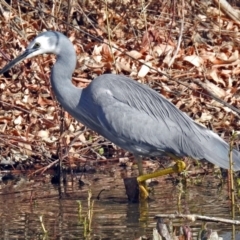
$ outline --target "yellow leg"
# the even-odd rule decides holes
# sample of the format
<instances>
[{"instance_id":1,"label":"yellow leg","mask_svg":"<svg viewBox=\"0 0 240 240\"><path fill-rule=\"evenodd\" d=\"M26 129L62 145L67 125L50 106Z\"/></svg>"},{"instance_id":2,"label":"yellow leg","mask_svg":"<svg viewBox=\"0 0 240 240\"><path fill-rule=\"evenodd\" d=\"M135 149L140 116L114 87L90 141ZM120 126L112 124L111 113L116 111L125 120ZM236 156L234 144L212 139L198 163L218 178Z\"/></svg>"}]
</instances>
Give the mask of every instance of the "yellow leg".
<instances>
[{"instance_id":1,"label":"yellow leg","mask_svg":"<svg viewBox=\"0 0 240 240\"><path fill-rule=\"evenodd\" d=\"M140 183L138 180L139 184L139 189L140 195L140 199L146 199L145 194L146 196L147 191L147 187L145 179L144 181L143 179ZM142 176L144 176L144 174L142 162L142 157L140 156L135 156L135 158L137 161L138 169L139 173L139 177Z\"/></svg>"},{"instance_id":2,"label":"yellow leg","mask_svg":"<svg viewBox=\"0 0 240 240\"><path fill-rule=\"evenodd\" d=\"M155 178L161 176L162 176L173 173L179 173L185 170L186 166L186 164L182 161L178 160L174 166L169 168L157 171L153 173L147 174L142 175L137 178L138 184L139 182L140 197L146 199L148 196L149 195L147 190L146 187L145 181L149 179Z\"/></svg>"}]
</instances>

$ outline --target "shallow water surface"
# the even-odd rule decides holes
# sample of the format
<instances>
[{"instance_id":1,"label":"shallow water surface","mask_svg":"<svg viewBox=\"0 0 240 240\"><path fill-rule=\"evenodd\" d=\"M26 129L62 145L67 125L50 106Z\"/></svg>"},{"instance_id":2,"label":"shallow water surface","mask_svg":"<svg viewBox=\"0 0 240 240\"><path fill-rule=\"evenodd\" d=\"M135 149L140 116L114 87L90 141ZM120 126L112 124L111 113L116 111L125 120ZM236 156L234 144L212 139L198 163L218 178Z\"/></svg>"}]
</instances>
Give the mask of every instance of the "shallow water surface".
<instances>
[{"instance_id":1,"label":"shallow water surface","mask_svg":"<svg viewBox=\"0 0 240 240\"><path fill-rule=\"evenodd\" d=\"M67 176L67 181L63 191L63 198L59 200L59 186L51 184L49 176L42 176L38 178L30 180L22 176L17 182L2 182L0 192L0 202L1 206L0 211L0 239L137 239L143 235L152 240L152 234L153 230L156 226L156 221L153 217L157 214L171 214L180 211L184 214L196 214L216 217L231 218L230 213L230 203L228 199L228 184L221 185L221 181L212 174L189 180L186 188L182 189L177 184L173 184L168 177L157 179L158 183L153 187L154 191L151 196L151 200L143 206L138 204L131 204L127 202L123 182L120 175L101 173L91 174ZM224 239L231 239L231 225L219 223L211 223L206 226L213 230L217 230L219 234ZM191 227L194 238L192 239L197 239L197 234L202 225L202 221L197 221L193 223L180 219L176 219L171 223L176 229L180 226L187 225ZM90 209L92 213L90 232L84 230L84 221ZM44 218L42 223L48 234L44 236L43 231L39 218L41 216ZM92 196L91 201L92 209L88 207L89 190L91 190ZM78 181L80 177L85 184L81 187ZM236 219L240 219L238 209ZM236 239L240 239L240 235L237 235ZM240 227L235 227L238 232ZM199 184L192 184L197 181ZM180 198L180 205L177 204ZM101 192L99 199L97 198Z\"/></svg>"}]
</instances>

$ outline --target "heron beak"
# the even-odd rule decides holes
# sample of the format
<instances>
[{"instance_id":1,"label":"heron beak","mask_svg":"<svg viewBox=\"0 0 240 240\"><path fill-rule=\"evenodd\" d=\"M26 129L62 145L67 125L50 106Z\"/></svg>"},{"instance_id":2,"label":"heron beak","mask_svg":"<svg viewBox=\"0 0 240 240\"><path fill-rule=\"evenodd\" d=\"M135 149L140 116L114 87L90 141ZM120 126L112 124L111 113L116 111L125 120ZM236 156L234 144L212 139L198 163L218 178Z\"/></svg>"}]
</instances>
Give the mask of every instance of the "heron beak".
<instances>
[{"instance_id":1,"label":"heron beak","mask_svg":"<svg viewBox=\"0 0 240 240\"><path fill-rule=\"evenodd\" d=\"M30 48L32 49L26 49L23 53L13 60L8 64L1 70L0 69L0 74L2 74L9 70L11 68L18 63L19 63L25 59L32 53L38 49Z\"/></svg>"}]
</instances>

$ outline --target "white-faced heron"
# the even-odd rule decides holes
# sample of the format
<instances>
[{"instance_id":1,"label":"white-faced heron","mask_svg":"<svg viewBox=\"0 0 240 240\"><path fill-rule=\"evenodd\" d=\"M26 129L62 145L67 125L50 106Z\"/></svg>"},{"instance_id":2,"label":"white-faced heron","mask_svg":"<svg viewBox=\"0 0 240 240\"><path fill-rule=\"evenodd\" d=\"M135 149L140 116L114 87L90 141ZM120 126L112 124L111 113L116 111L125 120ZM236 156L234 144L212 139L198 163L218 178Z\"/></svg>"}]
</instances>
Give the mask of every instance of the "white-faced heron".
<instances>
[{"instance_id":1,"label":"white-faced heron","mask_svg":"<svg viewBox=\"0 0 240 240\"><path fill-rule=\"evenodd\" d=\"M68 38L59 32L49 31L40 34L32 41L24 52L1 70L0 74L5 72L19 62L25 59L46 53L53 53L57 55L57 59L51 71L51 84L57 99L66 111L70 113L73 117L86 126L122 148L130 152L140 161L143 156L161 156L166 155L180 158L186 156L199 160L204 159L225 169L229 168L229 145L220 137L212 131L194 122L189 116L178 109L169 101L164 97L152 89L147 86L122 75L108 74L101 75L95 79L84 89L78 88L73 85L71 80L76 64L76 54L73 45ZM155 177L164 173L179 172L185 168L184 163L179 161L173 168L147 175L139 176L138 181L143 182L148 178ZM234 170L240 170L240 152L233 148L232 154Z\"/></svg>"}]
</instances>

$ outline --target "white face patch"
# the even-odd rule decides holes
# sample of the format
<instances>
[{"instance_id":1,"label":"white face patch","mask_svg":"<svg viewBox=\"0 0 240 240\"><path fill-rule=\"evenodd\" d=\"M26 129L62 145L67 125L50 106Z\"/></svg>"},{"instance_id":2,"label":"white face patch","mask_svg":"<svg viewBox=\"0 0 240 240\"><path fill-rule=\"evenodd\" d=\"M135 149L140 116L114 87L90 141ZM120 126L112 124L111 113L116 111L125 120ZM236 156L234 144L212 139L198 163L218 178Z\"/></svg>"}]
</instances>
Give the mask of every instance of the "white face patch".
<instances>
[{"instance_id":1,"label":"white face patch","mask_svg":"<svg viewBox=\"0 0 240 240\"><path fill-rule=\"evenodd\" d=\"M30 44L28 48L37 48L39 49L35 51L27 56L26 58L30 58L38 55L48 53L52 53L57 54L57 49L55 45L54 44L50 44L49 37L44 36L40 36L36 38L30 43Z\"/></svg>"}]
</instances>

